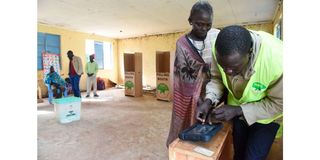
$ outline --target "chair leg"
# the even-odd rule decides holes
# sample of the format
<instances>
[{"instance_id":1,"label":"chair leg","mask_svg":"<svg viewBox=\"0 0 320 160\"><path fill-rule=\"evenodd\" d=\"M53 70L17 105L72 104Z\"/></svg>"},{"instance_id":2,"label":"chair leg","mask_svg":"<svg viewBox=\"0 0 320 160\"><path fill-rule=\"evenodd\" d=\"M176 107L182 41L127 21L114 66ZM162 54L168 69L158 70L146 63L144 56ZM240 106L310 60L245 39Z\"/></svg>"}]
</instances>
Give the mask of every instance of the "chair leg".
<instances>
[{"instance_id":1,"label":"chair leg","mask_svg":"<svg viewBox=\"0 0 320 160\"><path fill-rule=\"evenodd\" d=\"M52 92L51 86L48 86L48 100L50 104L52 104L53 94L53 90Z\"/></svg>"},{"instance_id":2,"label":"chair leg","mask_svg":"<svg viewBox=\"0 0 320 160\"><path fill-rule=\"evenodd\" d=\"M49 91L51 92L48 91L48 99L49 103L52 104L53 95L53 91Z\"/></svg>"},{"instance_id":3,"label":"chair leg","mask_svg":"<svg viewBox=\"0 0 320 160\"><path fill-rule=\"evenodd\" d=\"M66 86L64 89L64 97L67 97L68 93L68 90Z\"/></svg>"}]
</instances>

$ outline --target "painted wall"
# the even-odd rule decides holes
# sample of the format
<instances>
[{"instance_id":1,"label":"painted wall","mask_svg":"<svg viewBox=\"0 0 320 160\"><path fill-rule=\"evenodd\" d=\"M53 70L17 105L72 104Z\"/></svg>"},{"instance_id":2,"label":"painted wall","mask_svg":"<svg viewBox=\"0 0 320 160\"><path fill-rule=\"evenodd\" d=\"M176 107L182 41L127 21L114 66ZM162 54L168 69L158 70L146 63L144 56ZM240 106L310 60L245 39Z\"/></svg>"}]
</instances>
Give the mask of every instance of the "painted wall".
<instances>
[{"instance_id":1,"label":"painted wall","mask_svg":"<svg viewBox=\"0 0 320 160\"><path fill-rule=\"evenodd\" d=\"M154 87L156 86L156 65L155 61L156 51L169 51L175 54L175 45L178 38L189 31L184 31L186 32L173 33L160 35L140 37L135 38L123 39L118 40L118 47L119 63L118 61L119 67L119 78L118 83L123 84L124 78L124 74L123 53L142 52L143 56L143 85L150 85ZM247 25L243 27L254 30L262 30L272 34L273 32L273 25L270 21L270 23Z\"/></svg>"},{"instance_id":2,"label":"painted wall","mask_svg":"<svg viewBox=\"0 0 320 160\"><path fill-rule=\"evenodd\" d=\"M99 70L97 76L110 79L115 82L119 81L118 80L118 68L119 64L118 63L117 48L118 48L117 44L117 40L100 36L84 33L67 30L60 28L48 26L49 25L38 24L38 32L50 33L60 35L61 49L61 60L62 64L61 73L62 77L64 78L68 77L68 70L69 60L66 54L68 50L72 50L75 56L79 56L82 60L83 66L84 68L86 63L85 50L85 39L91 39L93 40L109 42L113 44L113 51L114 65L112 70ZM86 73L81 77L80 84L80 89L85 92L86 88ZM38 82L42 81L44 75L42 70L38 70ZM41 90L43 95L47 94L47 89L41 83Z\"/></svg>"},{"instance_id":3,"label":"painted wall","mask_svg":"<svg viewBox=\"0 0 320 160\"><path fill-rule=\"evenodd\" d=\"M157 86L156 85L156 51L169 51L174 54L175 52L176 42L179 37L185 33L183 32L179 32L181 33L174 33L159 35L140 37L137 38L123 39L118 40L118 47L119 63L118 61L119 67L119 83L123 84L124 78L124 70L123 57L123 53L127 53L140 52L142 53L143 80L143 85L150 85L153 87Z\"/></svg>"},{"instance_id":4,"label":"painted wall","mask_svg":"<svg viewBox=\"0 0 320 160\"><path fill-rule=\"evenodd\" d=\"M140 52L143 54L143 85L150 85L155 88L156 84L156 64L155 59L156 55L156 51L170 51L173 55L175 52L176 42L179 37L188 32L188 30L184 32L157 35L117 40L85 33L77 32L49 26L41 24L38 24L38 31L53 34L57 34L61 36L61 49L62 69L61 71L63 78L67 77L69 60L67 57L66 52L71 49L75 55L80 56L84 66L85 64L85 39L91 39L101 41L111 42L113 45L114 69L110 70L99 70L98 76L109 79L119 84L123 84L124 78L124 74L123 53L127 53ZM273 23L265 23L263 24L259 24L249 25L243 26L249 29L258 30L263 30L272 33L273 31ZM86 76L81 76L80 87L82 91L86 91ZM43 78L43 72L38 70L38 81L41 81ZM47 92L46 88L41 85L42 94L46 94Z\"/></svg>"},{"instance_id":5,"label":"painted wall","mask_svg":"<svg viewBox=\"0 0 320 160\"><path fill-rule=\"evenodd\" d=\"M267 32L271 34L273 34L273 24L271 21L270 23L256 24L244 25L245 28L252 30L263 31Z\"/></svg>"},{"instance_id":6,"label":"painted wall","mask_svg":"<svg viewBox=\"0 0 320 160\"><path fill-rule=\"evenodd\" d=\"M278 7L276 11L276 12L273 22L273 33L276 34L275 32L275 28L278 23L280 23L281 20L283 20L283 3L282 0ZM283 39L283 31L282 29L281 33L282 41ZM283 30L283 23L281 23L281 27Z\"/></svg>"}]
</instances>

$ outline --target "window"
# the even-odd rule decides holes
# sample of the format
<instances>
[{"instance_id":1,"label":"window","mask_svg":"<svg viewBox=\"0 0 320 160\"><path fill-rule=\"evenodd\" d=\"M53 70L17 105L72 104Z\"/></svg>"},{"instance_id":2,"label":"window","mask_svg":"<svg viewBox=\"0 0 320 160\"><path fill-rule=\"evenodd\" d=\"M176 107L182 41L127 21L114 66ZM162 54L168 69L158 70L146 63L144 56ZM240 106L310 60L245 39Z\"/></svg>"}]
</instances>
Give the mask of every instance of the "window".
<instances>
[{"instance_id":1,"label":"window","mask_svg":"<svg viewBox=\"0 0 320 160\"><path fill-rule=\"evenodd\" d=\"M283 40L282 34L283 36L282 29L282 17L276 25L275 24L274 31L274 36L278 38L279 39Z\"/></svg>"},{"instance_id":2,"label":"window","mask_svg":"<svg viewBox=\"0 0 320 160\"><path fill-rule=\"evenodd\" d=\"M108 42L103 42L91 40L86 40L86 55L87 63L89 60L89 56L93 54L95 55L95 61L97 62L99 69L112 69L113 67L113 59L112 48L112 44Z\"/></svg>"},{"instance_id":3,"label":"window","mask_svg":"<svg viewBox=\"0 0 320 160\"><path fill-rule=\"evenodd\" d=\"M37 47L37 69L39 70L43 69L42 57L42 53L47 52L47 53L58 54L60 57L60 35L49 34L47 33L38 32ZM61 67L61 58L60 60L60 69Z\"/></svg>"},{"instance_id":4,"label":"window","mask_svg":"<svg viewBox=\"0 0 320 160\"><path fill-rule=\"evenodd\" d=\"M94 41L95 60L97 63L99 67L99 69L104 69L104 57L103 59L104 55L103 44L102 42Z\"/></svg>"},{"instance_id":5,"label":"window","mask_svg":"<svg viewBox=\"0 0 320 160\"><path fill-rule=\"evenodd\" d=\"M105 69L113 69L113 55L112 48L112 44L108 42L104 42L103 44L104 50L104 60L105 64L104 65Z\"/></svg>"}]
</instances>

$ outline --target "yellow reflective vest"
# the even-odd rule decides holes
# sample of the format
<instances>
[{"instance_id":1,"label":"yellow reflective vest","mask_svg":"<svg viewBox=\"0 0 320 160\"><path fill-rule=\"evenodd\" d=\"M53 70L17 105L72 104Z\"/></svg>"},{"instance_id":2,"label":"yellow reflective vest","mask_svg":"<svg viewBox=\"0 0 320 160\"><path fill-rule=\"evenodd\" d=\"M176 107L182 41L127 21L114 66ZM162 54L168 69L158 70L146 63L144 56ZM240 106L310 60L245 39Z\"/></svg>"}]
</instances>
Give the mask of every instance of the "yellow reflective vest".
<instances>
[{"instance_id":1,"label":"yellow reflective vest","mask_svg":"<svg viewBox=\"0 0 320 160\"><path fill-rule=\"evenodd\" d=\"M255 72L250 78L246 86L240 99L235 98L233 94L228 85L227 76L222 68L218 63L217 65L222 77L223 83L228 90L229 91L227 101L229 105L239 106L246 103L255 102L259 101L267 96L267 90L269 85L273 82L277 80L282 76L283 70L282 61L283 59L282 42L271 35L265 32L261 31L251 31L260 35L262 40L260 48L257 59L254 65ZM277 119L282 117L282 113L281 113L271 118L258 120L255 122L263 124L268 124L272 122ZM282 124L281 122L276 138L281 137L282 133ZM213 57L216 59L214 44L213 45Z\"/></svg>"}]
</instances>

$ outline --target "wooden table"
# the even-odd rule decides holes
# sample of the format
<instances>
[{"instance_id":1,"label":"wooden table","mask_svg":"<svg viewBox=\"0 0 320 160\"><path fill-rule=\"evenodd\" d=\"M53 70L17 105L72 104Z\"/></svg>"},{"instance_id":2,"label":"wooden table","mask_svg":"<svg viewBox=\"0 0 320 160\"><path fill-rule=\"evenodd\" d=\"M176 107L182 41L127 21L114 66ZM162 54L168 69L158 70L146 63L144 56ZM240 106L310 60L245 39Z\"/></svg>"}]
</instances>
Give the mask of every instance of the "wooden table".
<instances>
[{"instance_id":1,"label":"wooden table","mask_svg":"<svg viewBox=\"0 0 320 160\"><path fill-rule=\"evenodd\" d=\"M224 123L224 127L208 142L199 142L183 141L178 138L169 145L169 160L228 160L233 158L233 151L232 140L231 127L230 123ZM196 152L193 150L198 146L205 148L214 152L214 154L213 155L209 157Z\"/></svg>"}]
</instances>

